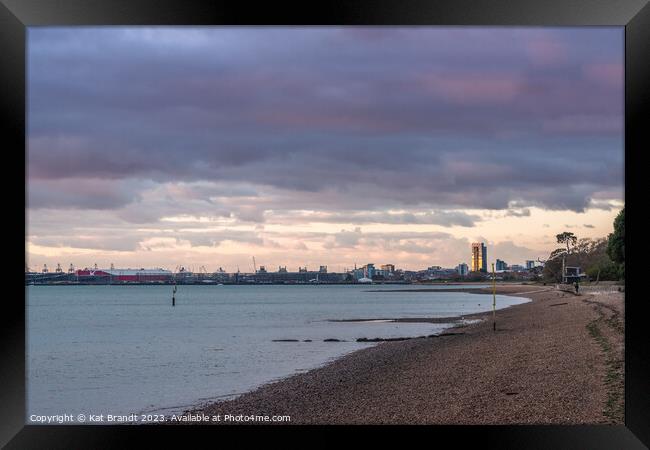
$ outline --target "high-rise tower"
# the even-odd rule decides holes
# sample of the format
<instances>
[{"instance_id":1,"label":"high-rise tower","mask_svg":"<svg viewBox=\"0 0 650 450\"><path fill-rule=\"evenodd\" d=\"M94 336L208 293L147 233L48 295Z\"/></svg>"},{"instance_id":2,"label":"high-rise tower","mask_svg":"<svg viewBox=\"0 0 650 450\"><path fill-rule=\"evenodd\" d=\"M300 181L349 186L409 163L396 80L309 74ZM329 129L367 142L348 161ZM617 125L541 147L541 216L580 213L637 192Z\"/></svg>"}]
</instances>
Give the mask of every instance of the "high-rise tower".
<instances>
[{"instance_id":1,"label":"high-rise tower","mask_svg":"<svg viewBox=\"0 0 650 450\"><path fill-rule=\"evenodd\" d=\"M487 272L487 249L484 243L472 243L472 251L471 266L471 270L475 272L479 271L483 272Z\"/></svg>"}]
</instances>

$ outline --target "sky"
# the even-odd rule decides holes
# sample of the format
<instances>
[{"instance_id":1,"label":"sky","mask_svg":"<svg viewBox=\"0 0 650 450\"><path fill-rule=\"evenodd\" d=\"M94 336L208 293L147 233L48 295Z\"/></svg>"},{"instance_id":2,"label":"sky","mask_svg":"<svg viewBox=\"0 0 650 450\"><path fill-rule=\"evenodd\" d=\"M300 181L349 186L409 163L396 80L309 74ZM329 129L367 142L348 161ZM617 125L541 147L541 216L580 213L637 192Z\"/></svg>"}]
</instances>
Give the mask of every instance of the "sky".
<instances>
[{"instance_id":1,"label":"sky","mask_svg":"<svg viewBox=\"0 0 650 450\"><path fill-rule=\"evenodd\" d=\"M581 238L606 237L624 200L623 27L548 28L484 27L128 27L52 28L28 28L27 107L27 264L34 270L47 266L152 267L253 271L252 258L269 269L328 266L331 272L369 263L391 263L408 270L470 263L471 242L486 242L489 263L498 258L512 264L545 257L557 246L554 235L569 230Z\"/></svg>"}]
</instances>

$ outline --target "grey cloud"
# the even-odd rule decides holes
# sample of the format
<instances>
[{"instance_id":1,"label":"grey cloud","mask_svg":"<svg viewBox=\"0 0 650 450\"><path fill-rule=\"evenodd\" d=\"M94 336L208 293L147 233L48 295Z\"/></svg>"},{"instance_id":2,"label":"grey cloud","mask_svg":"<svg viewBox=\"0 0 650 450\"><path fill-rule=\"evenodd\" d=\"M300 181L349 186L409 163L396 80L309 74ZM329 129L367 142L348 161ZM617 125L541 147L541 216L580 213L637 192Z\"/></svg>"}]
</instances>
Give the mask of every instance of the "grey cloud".
<instances>
[{"instance_id":1,"label":"grey cloud","mask_svg":"<svg viewBox=\"0 0 650 450\"><path fill-rule=\"evenodd\" d=\"M34 209L45 208L61 208L109 210L120 208L138 199L139 195L138 190L140 186L127 182L110 182L99 179L77 178L35 180L29 183L27 191L27 206Z\"/></svg>"},{"instance_id":2,"label":"grey cloud","mask_svg":"<svg viewBox=\"0 0 650 450\"><path fill-rule=\"evenodd\" d=\"M504 241L502 242L489 244L488 249L488 258L492 260L497 257L505 261L510 264L522 264L527 260L537 260L537 258L545 256L545 254L540 254L539 251L522 246L517 245L511 241ZM497 255L493 259L491 255Z\"/></svg>"},{"instance_id":3,"label":"grey cloud","mask_svg":"<svg viewBox=\"0 0 650 450\"><path fill-rule=\"evenodd\" d=\"M242 206L235 212L235 216L240 220L247 222L265 222L265 217L264 211L254 206Z\"/></svg>"},{"instance_id":4,"label":"grey cloud","mask_svg":"<svg viewBox=\"0 0 650 450\"><path fill-rule=\"evenodd\" d=\"M509 211L506 214L506 216L519 217L527 217L531 215L530 209L526 208L518 210L514 209L507 210Z\"/></svg>"},{"instance_id":5,"label":"grey cloud","mask_svg":"<svg viewBox=\"0 0 650 450\"><path fill-rule=\"evenodd\" d=\"M309 249L305 243L298 241L300 242L296 242L293 247L294 250L309 250Z\"/></svg>"},{"instance_id":6,"label":"grey cloud","mask_svg":"<svg viewBox=\"0 0 650 450\"><path fill-rule=\"evenodd\" d=\"M189 241L192 246L204 246L217 247L225 241L232 241L241 243L245 243L257 245L263 245L265 241L260 232L254 231L248 231L224 228L219 230L198 230L195 232L190 232L182 229L174 233L174 236L182 240Z\"/></svg>"},{"instance_id":7,"label":"grey cloud","mask_svg":"<svg viewBox=\"0 0 650 450\"><path fill-rule=\"evenodd\" d=\"M344 229L337 233L333 235L333 239L329 239L325 241L324 246L326 248L352 248L356 247L360 240L362 234L361 229L358 227L353 230L349 231Z\"/></svg>"},{"instance_id":8,"label":"grey cloud","mask_svg":"<svg viewBox=\"0 0 650 450\"><path fill-rule=\"evenodd\" d=\"M30 242L36 245L50 247L67 247L79 249L89 249L128 252L133 251L137 249L139 240L136 236L121 236L113 237L102 235L91 236L73 236L49 235L45 237L31 237Z\"/></svg>"},{"instance_id":9,"label":"grey cloud","mask_svg":"<svg viewBox=\"0 0 650 450\"><path fill-rule=\"evenodd\" d=\"M269 187L310 194L312 203L324 205L333 191L377 205L383 202L400 206L425 205L439 209L470 208L505 209L511 200L520 199L523 205L582 211L597 192L611 191L622 184L622 114L622 80L616 79L616 64L622 65L622 33L618 30L536 29L488 30L387 28L374 30L361 27L308 29L201 28L193 29L33 29L29 31L28 148L29 188L34 190L33 204L83 208L119 208L132 201L130 192L77 195L57 185L45 192L32 185L45 180L88 178L119 180L146 179L160 183L213 182ZM537 59L545 41L567 57ZM448 217L449 223L466 227L473 219ZM240 212L241 219L259 221L262 215ZM208 201L214 193L197 193Z\"/></svg>"},{"instance_id":10,"label":"grey cloud","mask_svg":"<svg viewBox=\"0 0 650 450\"><path fill-rule=\"evenodd\" d=\"M272 214L268 220L280 222L303 223L319 222L330 223L375 224L435 224L449 227L454 226L471 227L481 220L479 216L472 214L468 214L461 211L419 211L403 213L391 213L383 211L367 211L344 213L340 213L320 212L316 214L301 215L300 212L290 211L285 211L280 214Z\"/></svg>"},{"instance_id":11,"label":"grey cloud","mask_svg":"<svg viewBox=\"0 0 650 450\"><path fill-rule=\"evenodd\" d=\"M403 231L393 232L363 232L359 226L352 230L345 230L326 236L324 248L381 248L391 251L406 251L414 253L424 253L433 254L454 244L456 250L462 246L467 250L468 246L467 240L454 238L451 234L440 232L408 232Z\"/></svg>"}]
</instances>

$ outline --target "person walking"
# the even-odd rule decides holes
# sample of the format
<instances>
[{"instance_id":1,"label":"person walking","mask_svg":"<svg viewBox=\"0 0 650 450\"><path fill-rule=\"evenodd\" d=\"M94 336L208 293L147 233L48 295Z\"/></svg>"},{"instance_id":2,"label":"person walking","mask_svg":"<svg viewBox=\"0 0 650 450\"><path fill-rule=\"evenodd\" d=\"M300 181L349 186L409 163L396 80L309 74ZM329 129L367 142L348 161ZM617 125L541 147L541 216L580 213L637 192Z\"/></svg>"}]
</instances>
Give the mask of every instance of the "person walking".
<instances>
[{"instance_id":1,"label":"person walking","mask_svg":"<svg viewBox=\"0 0 650 450\"><path fill-rule=\"evenodd\" d=\"M574 286L575 287L575 291L576 295L579 295L579 284L577 280L576 279Z\"/></svg>"}]
</instances>

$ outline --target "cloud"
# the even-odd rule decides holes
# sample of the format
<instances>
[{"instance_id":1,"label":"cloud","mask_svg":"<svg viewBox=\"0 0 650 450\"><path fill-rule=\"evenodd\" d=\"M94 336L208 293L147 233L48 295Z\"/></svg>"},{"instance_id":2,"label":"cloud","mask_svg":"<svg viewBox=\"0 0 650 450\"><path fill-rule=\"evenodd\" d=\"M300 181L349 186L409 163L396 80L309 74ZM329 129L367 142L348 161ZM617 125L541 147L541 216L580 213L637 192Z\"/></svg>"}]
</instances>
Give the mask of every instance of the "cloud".
<instances>
[{"instance_id":1,"label":"cloud","mask_svg":"<svg viewBox=\"0 0 650 450\"><path fill-rule=\"evenodd\" d=\"M33 245L48 247L66 247L80 249L105 250L124 252L133 252L138 248L139 240L136 236L106 236L102 234L92 235L51 235L42 237L36 236L32 236L29 241Z\"/></svg>"},{"instance_id":2,"label":"cloud","mask_svg":"<svg viewBox=\"0 0 650 450\"><path fill-rule=\"evenodd\" d=\"M540 251L523 246L518 245L511 241L502 241L497 243L491 243L488 247L488 256L489 260L493 260L497 258L501 259L511 264L520 264L527 260L536 260L540 255ZM490 254L494 255L498 255L493 258Z\"/></svg>"},{"instance_id":3,"label":"cloud","mask_svg":"<svg viewBox=\"0 0 650 450\"><path fill-rule=\"evenodd\" d=\"M235 211L235 216L239 219L243 221L252 222L265 222L265 211L258 208L254 206L241 206L236 213Z\"/></svg>"},{"instance_id":4,"label":"cloud","mask_svg":"<svg viewBox=\"0 0 650 450\"><path fill-rule=\"evenodd\" d=\"M572 115L549 119L543 122L543 129L549 132L581 134L588 133L592 134L597 133L609 134L614 133L622 133L623 127L623 118L619 115L598 114L600 115Z\"/></svg>"},{"instance_id":5,"label":"cloud","mask_svg":"<svg viewBox=\"0 0 650 450\"><path fill-rule=\"evenodd\" d=\"M353 230L348 231L344 229L330 237L325 241L324 246L326 248L352 248L356 247L360 240L362 234L361 229L358 227Z\"/></svg>"},{"instance_id":6,"label":"cloud","mask_svg":"<svg viewBox=\"0 0 650 450\"><path fill-rule=\"evenodd\" d=\"M361 194L370 203L419 204L437 208L501 208L516 197L544 207L582 209L596 190L605 190L622 184L622 85L615 83L622 61L622 35L619 30L451 29L295 29L233 28L175 28L34 29L29 32L28 164L30 189L35 190L34 203L85 208L95 195L97 208L119 208L129 201L126 187L118 198L98 192L78 196L59 186L51 186L46 195L34 185L43 180L80 179L114 180L124 184L143 179L166 185L219 182L255 191L261 186L307 193L320 205L333 189L345 195ZM240 219L263 221L263 211L239 210ZM211 198L207 191L176 193ZM563 201L565 191L576 195L569 201ZM538 196L539 191L552 184L554 189Z\"/></svg>"},{"instance_id":7,"label":"cloud","mask_svg":"<svg viewBox=\"0 0 650 450\"><path fill-rule=\"evenodd\" d=\"M618 28L576 29L567 28L341 27L294 28L214 27L164 27L38 28L28 29L27 178L29 236L45 248L67 248L88 251L148 251L158 257L191 258L200 253L234 260L237 246L248 259L249 245L280 258L320 258L355 263L359 253L379 259L380 251L393 253L397 261L427 263L433 258L467 259L467 241L449 235L380 233L374 229L435 229L455 227L459 234L485 225L486 218L529 217L531 208L583 212L593 209L612 211L620 207L623 196L623 31Z\"/></svg>"},{"instance_id":8,"label":"cloud","mask_svg":"<svg viewBox=\"0 0 650 450\"><path fill-rule=\"evenodd\" d=\"M546 36L535 38L527 42L526 49L532 63L537 66L546 66L561 65L567 62L569 50L567 44L558 39L549 32Z\"/></svg>"},{"instance_id":9,"label":"cloud","mask_svg":"<svg viewBox=\"0 0 650 450\"><path fill-rule=\"evenodd\" d=\"M272 214L268 220L277 223L341 223L364 224L403 224L407 225L418 224L424 224L439 225L447 227L455 226L468 227L473 227L477 222L481 221L481 217L475 214L470 214L460 211L423 211L415 210L407 212L365 211L343 213L322 211L293 211L289 210L279 214Z\"/></svg>"},{"instance_id":10,"label":"cloud","mask_svg":"<svg viewBox=\"0 0 650 450\"><path fill-rule=\"evenodd\" d=\"M429 76L422 81L424 89L430 91L438 97L463 105L505 103L511 102L520 92L523 86L518 76L504 75L487 76L479 74L455 74L451 73L443 76Z\"/></svg>"},{"instance_id":11,"label":"cloud","mask_svg":"<svg viewBox=\"0 0 650 450\"><path fill-rule=\"evenodd\" d=\"M304 251L309 250L309 249L305 243L299 241L294 244L292 248L294 250L299 250L301 251L306 250Z\"/></svg>"},{"instance_id":12,"label":"cloud","mask_svg":"<svg viewBox=\"0 0 650 450\"><path fill-rule=\"evenodd\" d=\"M612 62L608 63L595 63L583 65L583 71L585 78L602 84L606 86L613 86L619 88L623 85L624 75L624 67L622 63L615 63Z\"/></svg>"},{"instance_id":13,"label":"cloud","mask_svg":"<svg viewBox=\"0 0 650 450\"><path fill-rule=\"evenodd\" d=\"M37 179L30 182L27 191L27 206L32 209L47 208L54 209L59 208L109 210L117 209L139 199L139 190L142 186L138 183L114 182L100 179L82 178L65 178L61 179Z\"/></svg>"},{"instance_id":14,"label":"cloud","mask_svg":"<svg viewBox=\"0 0 650 450\"><path fill-rule=\"evenodd\" d=\"M506 216L519 217L528 217L532 214L531 213L529 208L525 208L521 209L511 209L507 211Z\"/></svg>"}]
</instances>

